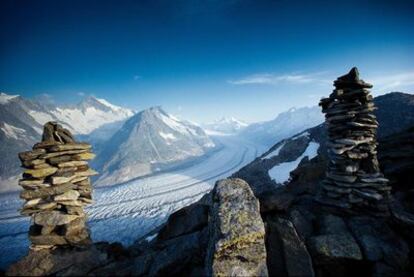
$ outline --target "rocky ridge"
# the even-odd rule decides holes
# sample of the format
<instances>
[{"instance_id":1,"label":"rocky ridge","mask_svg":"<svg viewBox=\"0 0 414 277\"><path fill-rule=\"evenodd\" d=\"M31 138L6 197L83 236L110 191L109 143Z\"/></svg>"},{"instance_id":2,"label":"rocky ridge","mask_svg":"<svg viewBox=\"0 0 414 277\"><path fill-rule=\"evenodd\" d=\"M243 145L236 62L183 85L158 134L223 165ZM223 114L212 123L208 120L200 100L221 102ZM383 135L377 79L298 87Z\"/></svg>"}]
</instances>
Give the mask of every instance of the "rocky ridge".
<instances>
[{"instance_id":1,"label":"rocky ridge","mask_svg":"<svg viewBox=\"0 0 414 277\"><path fill-rule=\"evenodd\" d=\"M283 186L276 186L259 175L262 171L251 165L234 175L242 178L246 177L260 202L262 215L266 228L266 244L269 275L278 276L348 276L353 274L371 276L409 276L413 274L414 238L412 234L414 226L414 214L412 186L410 182L410 173L414 168L414 131L413 127L400 131L410 123L403 119L397 132L391 135L380 135L378 151L379 167L389 181L391 188L390 201L388 205L391 215L381 218L369 215L365 209L353 214L343 213L342 209L328 209L314 200L319 194L329 160L327 148L328 137L325 124L306 130L309 134L299 145L303 151L312 139L321 144L316 157L310 160L303 159L297 168L292 172L290 181ZM388 125L394 118L384 118L382 110L376 111L384 132L389 133ZM387 101L380 101L380 107L385 109ZM302 273L293 273L292 269L302 268ZM294 246L300 245L298 241L303 244L304 248L295 247L295 251L290 250ZM392 95L393 101L401 95ZM277 143L269 152L273 151L278 147ZM295 232L288 232L292 225ZM383 96L381 100L389 99L389 96ZM303 266L293 268L291 264ZM282 158L276 155L273 159ZM308 266L311 257L311 267Z\"/></svg>"},{"instance_id":2,"label":"rocky ridge","mask_svg":"<svg viewBox=\"0 0 414 277\"><path fill-rule=\"evenodd\" d=\"M287 184L302 183L310 183L322 181L322 180L328 160L328 152L327 148L328 138L327 129L324 123L299 133L287 139L278 142L262 155L244 167L232 176L244 179L251 185L256 195L262 194L269 190L277 190L281 184L271 179L268 173L269 170L276 166L294 161L303 154L312 141L320 145L317 151L317 156L312 159L305 157L299 161L297 167L291 168L290 177ZM394 92L374 98L374 105L378 108L373 112L379 123L377 135L379 146L377 150L381 168L384 163L383 158L384 149L387 152L399 152L398 157L405 151L399 151L400 146L396 144L392 147L381 147L389 144L393 141L397 141L396 134L405 132L414 125L414 95L402 93ZM398 160L394 159L387 161L387 164L393 163ZM410 160L407 156L404 160ZM398 114L394 111L398 109Z\"/></svg>"}]
</instances>

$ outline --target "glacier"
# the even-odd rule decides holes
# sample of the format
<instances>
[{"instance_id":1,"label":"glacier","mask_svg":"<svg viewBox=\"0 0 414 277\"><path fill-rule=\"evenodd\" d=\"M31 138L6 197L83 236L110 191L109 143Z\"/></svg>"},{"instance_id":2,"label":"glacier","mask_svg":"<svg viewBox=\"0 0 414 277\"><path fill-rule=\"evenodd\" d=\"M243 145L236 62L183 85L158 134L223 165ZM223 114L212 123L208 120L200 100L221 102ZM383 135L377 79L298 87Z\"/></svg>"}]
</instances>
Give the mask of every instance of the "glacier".
<instances>
[{"instance_id":1,"label":"glacier","mask_svg":"<svg viewBox=\"0 0 414 277\"><path fill-rule=\"evenodd\" d=\"M171 213L198 200L212 189L217 180L227 177L257 157L257 155L265 150L262 146L251 143L235 136L218 136L213 138L221 148L192 164L178 168L173 171L157 173L148 177L138 178L118 185L95 188L94 193L95 203L86 209L89 216L88 223L94 241L121 242L125 245L130 245L137 239L146 237L150 240L149 232L164 223ZM29 218L19 215L17 210L21 207L22 202L18 197L17 193L0 194L0 252L9 254L0 257L0 267L4 268L27 253L29 245L28 237Z\"/></svg>"}]
</instances>

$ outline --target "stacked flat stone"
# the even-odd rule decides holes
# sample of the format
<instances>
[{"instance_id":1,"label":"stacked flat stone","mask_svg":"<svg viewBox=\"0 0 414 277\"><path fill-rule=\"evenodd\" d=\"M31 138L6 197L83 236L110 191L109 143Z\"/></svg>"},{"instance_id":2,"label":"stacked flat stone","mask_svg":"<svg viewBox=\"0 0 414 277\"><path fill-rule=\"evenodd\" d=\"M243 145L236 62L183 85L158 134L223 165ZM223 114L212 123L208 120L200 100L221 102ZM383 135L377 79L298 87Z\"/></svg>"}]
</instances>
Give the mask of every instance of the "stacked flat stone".
<instances>
[{"instance_id":1,"label":"stacked flat stone","mask_svg":"<svg viewBox=\"0 0 414 277\"><path fill-rule=\"evenodd\" d=\"M95 155L91 151L91 145L76 142L70 132L55 122L47 122L44 127L42 141L34 145L32 151L19 153L19 157L25 170L19 184L24 189L19 196L26 201L21 211L22 215L31 216L33 223L30 228L29 237L32 244L32 249L48 248L59 245L84 245L90 243L89 231L86 226L86 215L83 209L85 205L92 203L92 189L89 177L98 173L88 167L88 160L93 159Z\"/></svg>"},{"instance_id":2,"label":"stacked flat stone","mask_svg":"<svg viewBox=\"0 0 414 277\"><path fill-rule=\"evenodd\" d=\"M376 132L378 123L373 113L375 109L369 89L373 87L359 78L358 70L354 66L349 73L338 78L334 83L335 89L329 97L321 99L320 104L325 115L328 132L328 152L330 160L325 179L322 184L322 191L317 200L325 204L338 207L351 212L363 212L380 215L388 215L388 202L390 194L390 187L387 180L380 171L377 156Z\"/></svg>"}]
</instances>

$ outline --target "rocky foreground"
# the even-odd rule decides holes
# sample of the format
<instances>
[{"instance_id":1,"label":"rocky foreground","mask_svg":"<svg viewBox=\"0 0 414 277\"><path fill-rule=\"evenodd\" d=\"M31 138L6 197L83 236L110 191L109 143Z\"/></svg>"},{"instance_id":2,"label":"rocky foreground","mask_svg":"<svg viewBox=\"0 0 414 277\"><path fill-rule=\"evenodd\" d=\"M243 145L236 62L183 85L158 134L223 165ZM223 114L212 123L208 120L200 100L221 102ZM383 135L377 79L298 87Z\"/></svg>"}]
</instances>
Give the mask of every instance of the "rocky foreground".
<instances>
[{"instance_id":1,"label":"rocky foreground","mask_svg":"<svg viewBox=\"0 0 414 277\"><path fill-rule=\"evenodd\" d=\"M324 178L323 169L327 166L322 155L306 163L295 172L295 180L287 186L255 196L245 182L238 179L228 179L217 184L215 189L199 201L172 214L166 224L129 248L123 248L120 244L96 243L86 248L63 247L30 252L28 256L9 268L7 275L126 275L147 276L166 275L198 276L213 273L226 272L228 266L238 264L232 272L253 272L275 276L347 276L351 274L371 276L413 276L414 228L414 200L409 178L414 167L414 128L381 140L379 147L379 158L382 170L393 188L392 212L390 217L355 216L334 214L327 211L313 199L317 193L320 181ZM218 251L212 250L216 244Z\"/></svg>"},{"instance_id":2,"label":"rocky foreground","mask_svg":"<svg viewBox=\"0 0 414 277\"><path fill-rule=\"evenodd\" d=\"M35 251L31 250L27 256L9 268L6 275L85 275L106 276L121 275L150 276L169 275L192 276L212 275L217 276L267 276L268 272L266 260L265 227L260 214L259 203L247 183L239 179L227 179L218 182L213 191L206 195L199 201L172 214L167 223L154 233L127 249L118 244L96 243L88 247L82 248L69 246Z\"/></svg>"}]
</instances>

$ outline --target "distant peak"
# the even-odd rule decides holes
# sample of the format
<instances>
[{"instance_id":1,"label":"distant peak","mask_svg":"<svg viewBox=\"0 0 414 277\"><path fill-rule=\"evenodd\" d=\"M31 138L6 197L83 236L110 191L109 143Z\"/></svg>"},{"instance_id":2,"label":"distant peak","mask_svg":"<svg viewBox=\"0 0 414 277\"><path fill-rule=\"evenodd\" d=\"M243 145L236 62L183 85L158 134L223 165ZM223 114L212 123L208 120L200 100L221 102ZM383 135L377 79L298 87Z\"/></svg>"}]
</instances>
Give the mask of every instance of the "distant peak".
<instances>
[{"instance_id":1,"label":"distant peak","mask_svg":"<svg viewBox=\"0 0 414 277\"><path fill-rule=\"evenodd\" d=\"M98 102L99 104L99 102L96 97L92 96L85 96L80 102L80 104L87 103L94 103Z\"/></svg>"},{"instance_id":2,"label":"distant peak","mask_svg":"<svg viewBox=\"0 0 414 277\"><path fill-rule=\"evenodd\" d=\"M97 109L108 111L118 111L123 110L123 109L123 108L110 103L110 102L105 99L101 98L98 98L94 96L88 96L84 98L83 98L79 105L82 109L86 109L92 107L96 108ZM124 110L128 110L126 109L124 109Z\"/></svg>"},{"instance_id":3,"label":"distant peak","mask_svg":"<svg viewBox=\"0 0 414 277\"><path fill-rule=\"evenodd\" d=\"M154 106L150 107L146 109L143 110L143 112L150 113L161 113L166 114L166 113L161 106Z\"/></svg>"},{"instance_id":4,"label":"distant peak","mask_svg":"<svg viewBox=\"0 0 414 277\"><path fill-rule=\"evenodd\" d=\"M229 122L227 123L236 122L244 122L240 120L239 120L236 118L232 116L228 117L224 116L222 117L218 120L215 121L218 122Z\"/></svg>"},{"instance_id":5,"label":"distant peak","mask_svg":"<svg viewBox=\"0 0 414 277\"><path fill-rule=\"evenodd\" d=\"M160 111L164 111L162 107L163 106L155 106L148 108L151 110Z\"/></svg>"},{"instance_id":6,"label":"distant peak","mask_svg":"<svg viewBox=\"0 0 414 277\"><path fill-rule=\"evenodd\" d=\"M10 95L3 92L1 92L0 95L0 104L5 104L9 102L11 100L15 98L19 97L19 95Z\"/></svg>"},{"instance_id":7,"label":"distant peak","mask_svg":"<svg viewBox=\"0 0 414 277\"><path fill-rule=\"evenodd\" d=\"M17 97L20 95L14 95L8 94L4 92L0 92L0 96L3 97Z\"/></svg>"}]
</instances>

